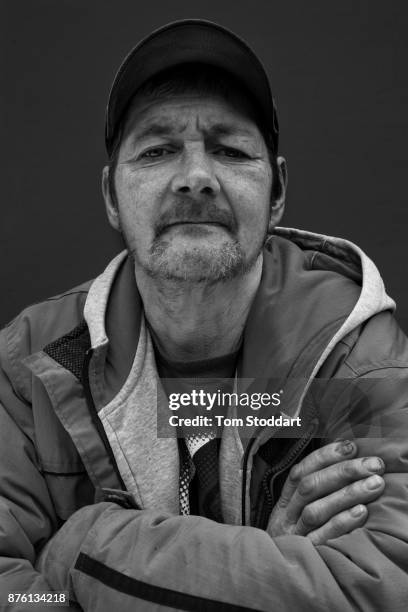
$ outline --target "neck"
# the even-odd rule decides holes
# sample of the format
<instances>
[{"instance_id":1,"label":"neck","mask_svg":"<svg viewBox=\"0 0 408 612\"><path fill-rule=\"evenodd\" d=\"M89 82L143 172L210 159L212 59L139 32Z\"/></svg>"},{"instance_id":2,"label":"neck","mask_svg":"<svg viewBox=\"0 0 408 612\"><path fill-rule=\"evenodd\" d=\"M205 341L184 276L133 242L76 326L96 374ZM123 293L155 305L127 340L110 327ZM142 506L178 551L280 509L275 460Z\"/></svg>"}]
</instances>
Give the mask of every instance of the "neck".
<instances>
[{"instance_id":1,"label":"neck","mask_svg":"<svg viewBox=\"0 0 408 612\"><path fill-rule=\"evenodd\" d=\"M136 268L136 278L139 291L143 301L146 318L153 332L160 351L166 359L177 361L192 361L217 357L237 350L251 305L259 285L262 271L262 254L251 270L241 277L217 283L192 283L150 278L146 275L143 270Z\"/></svg>"}]
</instances>

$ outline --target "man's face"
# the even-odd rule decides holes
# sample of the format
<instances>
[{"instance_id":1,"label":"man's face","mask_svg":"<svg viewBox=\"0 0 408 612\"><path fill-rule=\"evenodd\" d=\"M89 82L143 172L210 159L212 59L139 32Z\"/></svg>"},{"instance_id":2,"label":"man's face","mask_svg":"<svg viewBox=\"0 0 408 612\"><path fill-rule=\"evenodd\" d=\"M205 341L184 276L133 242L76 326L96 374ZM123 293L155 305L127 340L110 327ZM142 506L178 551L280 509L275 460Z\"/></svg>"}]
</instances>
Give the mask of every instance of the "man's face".
<instances>
[{"instance_id":1,"label":"man's face","mask_svg":"<svg viewBox=\"0 0 408 612\"><path fill-rule=\"evenodd\" d=\"M259 257L267 232L271 202L272 172L264 139L252 118L250 105L243 97L237 96L233 106L220 95L179 94L152 100L147 97L136 98L128 116L119 152L115 180L118 214L110 223L122 231L127 247L134 257L136 269L141 268L152 277L199 282L203 281L214 282L242 274L251 268Z\"/></svg>"}]
</instances>

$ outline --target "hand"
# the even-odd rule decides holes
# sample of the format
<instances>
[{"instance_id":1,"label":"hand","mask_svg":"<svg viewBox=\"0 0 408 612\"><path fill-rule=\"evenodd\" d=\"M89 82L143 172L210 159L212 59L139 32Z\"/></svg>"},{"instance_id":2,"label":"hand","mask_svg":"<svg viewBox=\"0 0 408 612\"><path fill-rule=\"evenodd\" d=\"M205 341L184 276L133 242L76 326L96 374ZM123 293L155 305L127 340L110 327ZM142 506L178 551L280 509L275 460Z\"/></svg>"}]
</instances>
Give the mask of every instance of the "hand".
<instances>
[{"instance_id":1,"label":"hand","mask_svg":"<svg viewBox=\"0 0 408 612\"><path fill-rule=\"evenodd\" d=\"M273 537L291 534L306 536L316 545L325 543L328 539L341 536L364 524L368 514L365 504L376 499L384 490L384 481L382 477L385 467L383 461L377 457L370 457L353 459L357 451L356 445L348 440L329 444L313 452L292 468L284 485L281 496L273 509L266 531Z\"/></svg>"}]
</instances>

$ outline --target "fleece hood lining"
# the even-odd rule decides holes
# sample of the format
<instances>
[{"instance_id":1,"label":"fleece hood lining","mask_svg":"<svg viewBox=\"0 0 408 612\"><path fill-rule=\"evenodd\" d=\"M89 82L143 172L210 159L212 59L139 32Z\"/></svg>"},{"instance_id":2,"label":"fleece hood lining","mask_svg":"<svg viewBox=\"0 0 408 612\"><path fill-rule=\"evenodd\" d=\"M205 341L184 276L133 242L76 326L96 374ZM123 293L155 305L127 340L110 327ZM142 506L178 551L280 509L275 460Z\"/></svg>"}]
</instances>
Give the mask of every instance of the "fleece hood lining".
<instances>
[{"instance_id":1,"label":"fleece hood lining","mask_svg":"<svg viewBox=\"0 0 408 612\"><path fill-rule=\"evenodd\" d=\"M327 358L339 341L370 317L382 311L389 309L395 310L395 302L386 294L383 281L373 261L355 244L347 240L339 238L315 234L304 230L277 227L274 232L281 237L288 238L300 246L307 246L310 242L314 243L318 237L323 241L320 250L323 251L326 244L336 248L346 259L348 254L352 262L356 262L356 255L360 261L362 272L362 288L358 301L348 317L333 336L316 363L310 376L307 381L294 416L298 417L304 399L312 381Z\"/></svg>"},{"instance_id":2,"label":"fleece hood lining","mask_svg":"<svg viewBox=\"0 0 408 612\"><path fill-rule=\"evenodd\" d=\"M105 324L105 319L109 295L116 275L121 265L128 254L126 249L117 255L108 265L102 274L97 277L92 284L89 290L84 309L84 317L89 329L92 349L96 349L108 343Z\"/></svg>"}]
</instances>

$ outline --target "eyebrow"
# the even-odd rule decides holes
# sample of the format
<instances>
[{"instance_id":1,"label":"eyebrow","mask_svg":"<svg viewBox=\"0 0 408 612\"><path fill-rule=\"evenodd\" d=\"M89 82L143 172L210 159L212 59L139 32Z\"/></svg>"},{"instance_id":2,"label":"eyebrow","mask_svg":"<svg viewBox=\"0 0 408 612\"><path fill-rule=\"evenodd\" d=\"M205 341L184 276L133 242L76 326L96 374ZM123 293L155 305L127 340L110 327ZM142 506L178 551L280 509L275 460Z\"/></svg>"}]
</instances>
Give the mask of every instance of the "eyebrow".
<instances>
[{"instance_id":1,"label":"eyebrow","mask_svg":"<svg viewBox=\"0 0 408 612\"><path fill-rule=\"evenodd\" d=\"M144 139L153 136L168 136L174 134L181 133L186 129L187 125L185 124L176 125L171 122L161 122L159 123L151 123L141 128L140 131L135 130L134 137L135 141ZM254 136L254 133L250 130L232 123L218 123L213 125L208 129L202 130L207 137L212 138L223 136L237 135L250 136Z\"/></svg>"},{"instance_id":2,"label":"eyebrow","mask_svg":"<svg viewBox=\"0 0 408 612\"><path fill-rule=\"evenodd\" d=\"M209 136L224 136L235 135L254 136L253 131L237 125L233 123L219 123L213 125L207 132Z\"/></svg>"},{"instance_id":3,"label":"eyebrow","mask_svg":"<svg viewBox=\"0 0 408 612\"><path fill-rule=\"evenodd\" d=\"M135 131L134 135L134 139L137 140L146 138L150 136L161 136L168 135L175 132L174 126L169 123L153 123L142 127L140 131Z\"/></svg>"}]
</instances>

